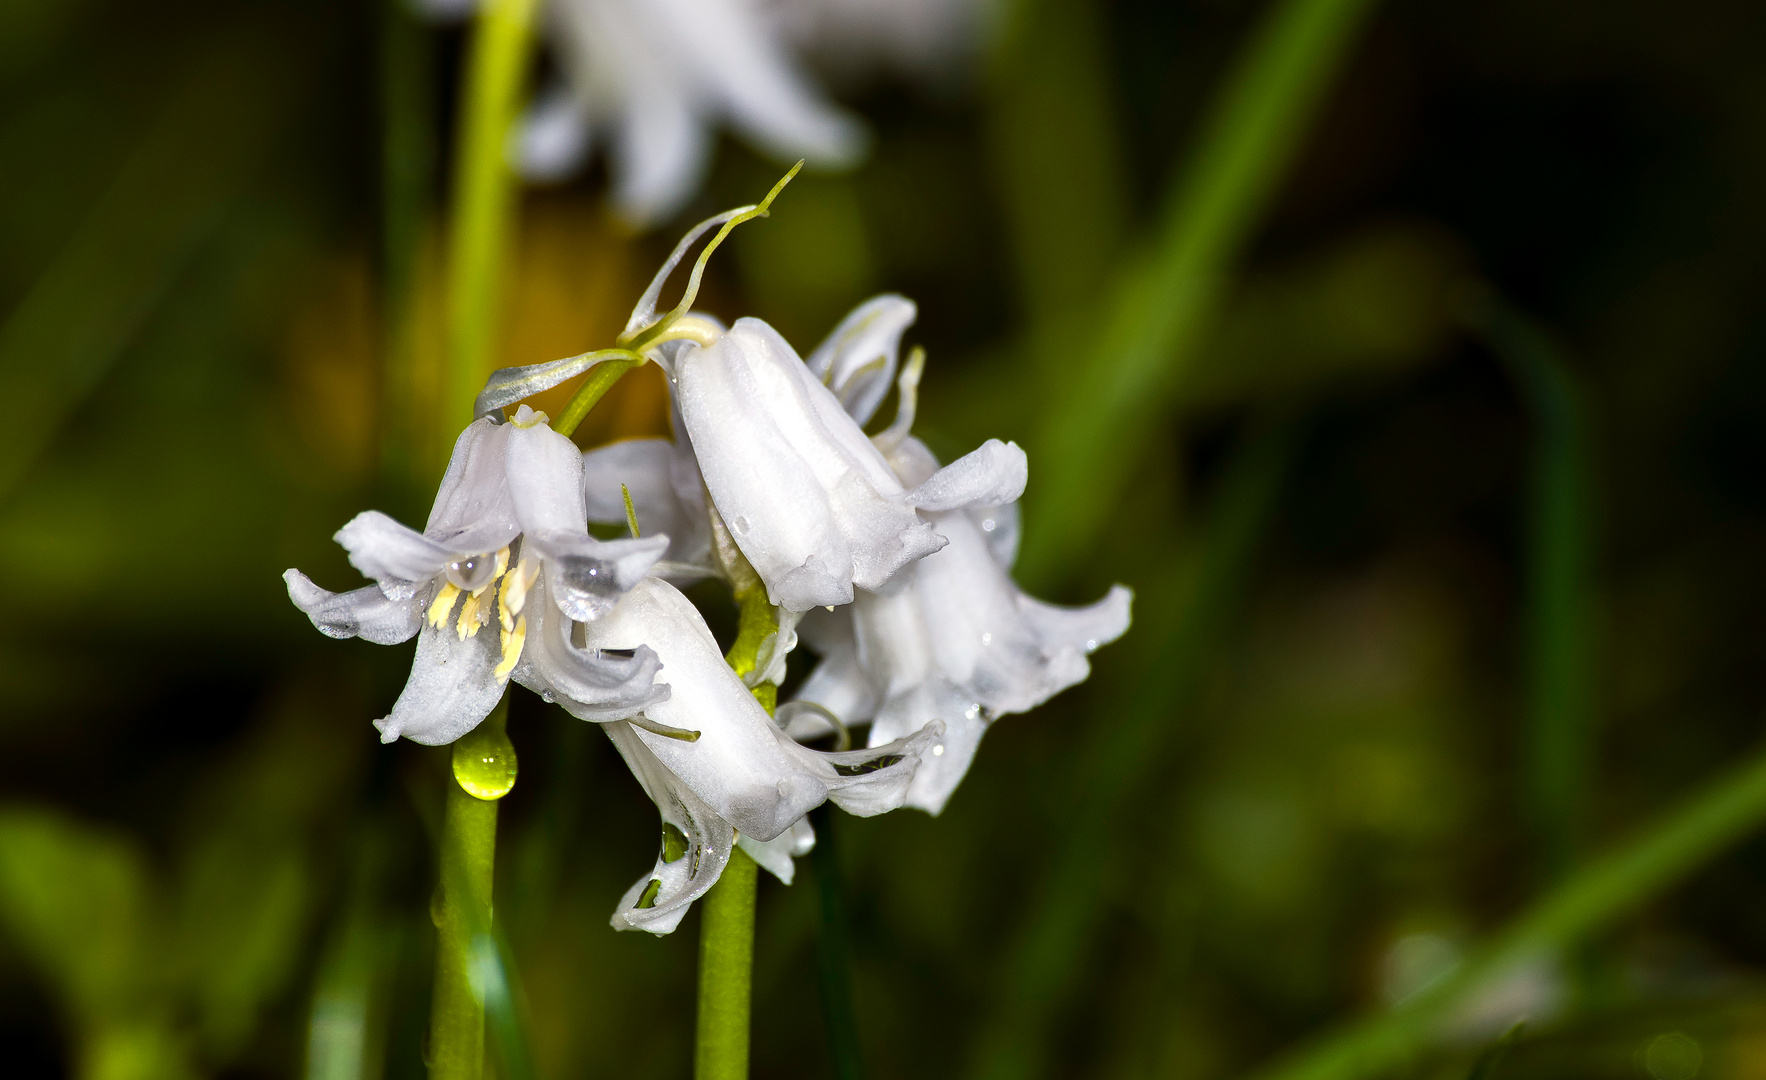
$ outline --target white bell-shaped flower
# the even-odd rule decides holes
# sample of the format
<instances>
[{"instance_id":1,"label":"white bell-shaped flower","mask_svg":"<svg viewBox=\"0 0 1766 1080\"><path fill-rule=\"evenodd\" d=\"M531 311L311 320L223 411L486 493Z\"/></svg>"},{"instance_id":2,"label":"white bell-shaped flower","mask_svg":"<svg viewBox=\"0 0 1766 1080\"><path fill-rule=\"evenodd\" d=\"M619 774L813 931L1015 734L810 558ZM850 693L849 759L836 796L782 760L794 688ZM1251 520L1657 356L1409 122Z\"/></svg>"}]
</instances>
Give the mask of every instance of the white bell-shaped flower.
<instances>
[{"instance_id":1,"label":"white bell-shaped flower","mask_svg":"<svg viewBox=\"0 0 1766 1080\"><path fill-rule=\"evenodd\" d=\"M565 685L579 709L624 715L668 693L653 680L659 662L648 649L612 655L557 647L545 632L568 638L564 625L591 621L603 615L650 569L668 545L667 536L605 543L588 536L582 491L582 457L570 440L550 429L543 416L523 406L510 424L481 418L460 434L425 530L417 532L374 510L360 514L335 535L355 567L377 584L340 595L323 589L293 568L284 574L291 598L326 635L392 644L419 637L412 673L391 714L375 723L388 743L402 736L427 744L448 744L476 726L494 708L511 676L544 692ZM529 616L540 622L542 648L528 650Z\"/></svg>"},{"instance_id":2,"label":"white bell-shaped flower","mask_svg":"<svg viewBox=\"0 0 1766 1080\"><path fill-rule=\"evenodd\" d=\"M903 805L916 766L942 733L938 724L887 745L845 753L823 753L807 749L785 735L727 663L697 609L673 586L653 576L634 587L605 618L585 627L584 646L606 653L647 648L656 651L672 692L606 730L658 807L664 822L662 849L654 869L628 891L612 921L617 928L672 931L687 907L717 879L739 832L751 852L777 873L779 861L804 850L813 837L800 819L827 799L851 813L868 817Z\"/></svg>"},{"instance_id":3,"label":"white bell-shaped flower","mask_svg":"<svg viewBox=\"0 0 1766 1080\"><path fill-rule=\"evenodd\" d=\"M949 544L910 567L898 587L885 592L859 590L850 609L810 613L798 630L822 661L780 714L794 738L814 739L845 725L871 724L869 740L878 745L941 720L946 734L922 764L907 795L909 804L937 814L967 772L985 729L998 716L1028 710L1089 676L1088 653L1120 636L1129 626L1132 593L1117 585L1098 603L1075 609L1046 604L1021 592L1009 576L1017 545L1017 509L1012 499L964 504L926 499L931 525ZM901 482L922 491L947 472L921 442L906 434L912 421L919 370L912 365L902 378L901 414L889 431L877 437Z\"/></svg>"},{"instance_id":4,"label":"white bell-shaped flower","mask_svg":"<svg viewBox=\"0 0 1766 1080\"><path fill-rule=\"evenodd\" d=\"M1022 490L1027 468L1018 446L993 440L909 490L899 479L842 404L776 331L760 320L745 317L706 346L688 345L674 359L673 383L679 410L711 498L738 546L764 582L774 605L796 612L853 602L854 589L883 590L905 566L943 547L945 541L916 511L1012 501Z\"/></svg>"}]
</instances>

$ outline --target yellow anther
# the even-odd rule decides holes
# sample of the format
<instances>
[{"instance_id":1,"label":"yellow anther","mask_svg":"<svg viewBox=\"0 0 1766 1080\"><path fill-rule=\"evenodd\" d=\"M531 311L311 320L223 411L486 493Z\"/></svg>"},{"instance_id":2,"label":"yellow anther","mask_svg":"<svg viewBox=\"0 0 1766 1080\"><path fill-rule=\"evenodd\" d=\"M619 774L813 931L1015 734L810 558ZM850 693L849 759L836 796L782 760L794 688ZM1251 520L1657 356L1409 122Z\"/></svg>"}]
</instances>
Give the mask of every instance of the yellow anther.
<instances>
[{"instance_id":1,"label":"yellow anther","mask_svg":"<svg viewBox=\"0 0 1766 1080\"><path fill-rule=\"evenodd\" d=\"M430 626L440 628L448 621L456 598L460 595L460 590L450 582L445 582L427 612L427 619Z\"/></svg>"},{"instance_id":2,"label":"yellow anther","mask_svg":"<svg viewBox=\"0 0 1766 1080\"><path fill-rule=\"evenodd\" d=\"M525 615L518 619L513 630L504 633L502 643L502 659L493 671L499 683L506 681L519 660L525 642L526 628Z\"/></svg>"},{"instance_id":3,"label":"yellow anther","mask_svg":"<svg viewBox=\"0 0 1766 1080\"><path fill-rule=\"evenodd\" d=\"M473 592L467 596L462 604L457 625L457 632L461 641L475 635L486 619L481 616L480 592Z\"/></svg>"},{"instance_id":4,"label":"yellow anther","mask_svg":"<svg viewBox=\"0 0 1766 1080\"><path fill-rule=\"evenodd\" d=\"M499 596L500 621L505 630L513 630L513 620L524 608L527 593L539 571L538 565L524 556L513 572L504 576Z\"/></svg>"}]
</instances>

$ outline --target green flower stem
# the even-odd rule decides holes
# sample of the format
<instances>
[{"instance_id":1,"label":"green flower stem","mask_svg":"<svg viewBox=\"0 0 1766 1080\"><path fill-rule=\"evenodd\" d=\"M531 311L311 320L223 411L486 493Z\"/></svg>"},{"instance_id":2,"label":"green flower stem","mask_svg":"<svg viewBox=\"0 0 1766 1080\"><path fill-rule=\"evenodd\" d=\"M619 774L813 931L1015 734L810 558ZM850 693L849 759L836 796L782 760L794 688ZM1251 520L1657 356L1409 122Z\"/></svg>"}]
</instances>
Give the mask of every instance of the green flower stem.
<instances>
[{"instance_id":1,"label":"green flower stem","mask_svg":"<svg viewBox=\"0 0 1766 1080\"><path fill-rule=\"evenodd\" d=\"M748 1077L754 921L758 867L751 857L737 848L716 884L703 897L694 1080L744 1080ZM754 670L759 648L767 635L778 630L777 617L763 586L743 560L733 575L741 581L736 597L739 607L738 637L725 658L739 676ZM771 715L775 707L777 687L770 682L753 688L754 695Z\"/></svg>"},{"instance_id":2,"label":"green flower stem","mask_svg":"<svg viewBox=\"0 0 1766 1080\"><path fill-rule=\"evenodd\" d=\"M698 1080L744 1080L748 1077L754 920L758 867L754 860L738 848L732 854L718 881L703 898L694 1078Z\"/></svg>"},{"instance_id":3,"label":"green flower stem","mask_svg":"<svg viewBox=\"0 0 1766 1080\"><path fill-rule=\"evenodd\" d=\"M454 744L440 849L440 887L431 911L438 935L429 1045L429 1074L432 1080L478 1080L483 1075L485 1023L483 999L473 986L474 941L491 933L492 889L498 810L497 802L515 783L516 759L505 730L507 699L484 722Z\"/></svg>"},{"instance_id":4,"label":"green flower stem","mask_svg":"<svg viewBox=\"0 0 1766 1080\"><path fill-rule=\"evenodd\" d=\"M1280 0L1246 48L1203 124L1189 166L1174 179L1152 246L1131 262L1092 337L1093 347L1062 371L1059 391L1051 393L1033 450L1041 464L1036 497L1028 503L1020 577L1027 582L1048 581L1097 538L1138 455L1124 449L1140 446L1174 396L1222 294L1231 268L1276 193L1309 122L1372 4L1372 0Z\"/></svg>"},{"instance_id":5,"label":"green flower stem","mask_svg":"<svg viewBox=\"0 0 1766 1080\"><path fill-rule=\"evenodd\" d=\"M475 18L462 103L450 225L449 304L449 354L444 389L445 408L461 427L470 421L473 402L490 367L502 284L502 263L511 223L516 186L505 152L526 76L536 0L485 0Z\"/></svg>"},{"instance_id":6,"label":"green flower stem","mask_svg":"<svg viewBox=\"0 0 1766 1080\"><path fill-rule=\"evenodd\" d=\"M643 357L633 354L627 358L605 360L590 369L584 382L552 426L554 430L567 436L571 435L592 409L620 378L645 363ZM627 350L607 350L622 353Z\"/></svg>"},{"instance_id":7,"label":"green flower stem","mask_svg":"<svg viewBox=\"0 0 1766 1080\"><path fill-rule=\"evenodd\" d=\"M1351 1024L1258 1073L1259 1080L1361 1080L1386 1074L1402 1067L1428 1047L1457 1009L1518 965L1570 948L1624 916L1766 822L1766 752L1759 752L1749 763L1709 784L1630 842L1572 875L1493 936L1472 959L1432 987L1394 1010Z\"/></svg>"}]
</instances>

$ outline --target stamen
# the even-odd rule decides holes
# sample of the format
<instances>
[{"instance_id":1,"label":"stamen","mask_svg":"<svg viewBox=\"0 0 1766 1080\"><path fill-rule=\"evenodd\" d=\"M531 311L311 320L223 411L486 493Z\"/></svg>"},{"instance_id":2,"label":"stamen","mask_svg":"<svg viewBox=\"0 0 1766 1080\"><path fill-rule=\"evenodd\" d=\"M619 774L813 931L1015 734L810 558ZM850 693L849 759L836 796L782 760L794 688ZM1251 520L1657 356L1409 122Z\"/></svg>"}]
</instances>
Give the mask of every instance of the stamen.
<instances>
[{"instance_id":1,"label":"stamen","mask_svg":"<svg viewBox=\"0 0 1766 1080\"><path fill-rule=\"evenodd\" d=\"M500 623L506 631L513 628L513 619L522 612L528 591L538 574L539 567L524 555L513 572L505 576L499 593Z\"/></svg>"},{"instance_id":2,"label":"stamen","mask_svg":"<svg viewBox=\"0 0 1766 1080\"><path fill-rule=\"evenodd\" d=\"M460 640L464 640L475 635L488 616L488 612L481 612L480 591L468 594L462 604L456 629Z\"/></svg>"},{"instance_id":3,"label":"stamen","mask_svg":"<svg viewBox=\"0 0 1766 1080\"><path fill-rule=\"evenodd\" d=\"M505 631L502 638L502 658L494 670L494 674L499 683L505 682L518 662L524 646L526 631L525 616L521 616L516 623L512 631Z\"/></svg>"},{"instance_id":4,"label":"stamen","mask_svg":"<svg viewBox=\"0 0 1766 1080\"><path fill-rule=\"evenodd\" d=\"M872 440L884 454L892 452L910 433L916 416L917 408L917 389L924 369L926 354L923 347L914 346L898 379L898 393L897 414L890 426Z\"/></svg>"},{"instance_id":5,"label":"stamen","mask_svg":"<svg viewBox=\"0 0 1766 1080\"><path fill-rule=\"evenodd\" d=\"M455 600L460 594L461 590L451 582L445 582L428 610L427 619L430 626L440 629L448 621Z\"/></svg>"}]
</instances>

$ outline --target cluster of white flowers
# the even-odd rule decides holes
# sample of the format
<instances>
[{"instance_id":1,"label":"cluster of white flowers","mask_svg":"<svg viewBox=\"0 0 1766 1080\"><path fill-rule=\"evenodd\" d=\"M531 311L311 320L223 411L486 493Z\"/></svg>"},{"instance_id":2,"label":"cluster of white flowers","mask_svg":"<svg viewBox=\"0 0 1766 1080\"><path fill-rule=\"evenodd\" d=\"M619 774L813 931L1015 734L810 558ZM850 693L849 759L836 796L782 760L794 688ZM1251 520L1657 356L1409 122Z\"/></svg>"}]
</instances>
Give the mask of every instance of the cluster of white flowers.
<instances>
[{"instance_id":1,"label":"cluster of white flowers","mask_svg":"<svg viewBox=\"0 0 1766 1080\"><path fill-rule=\"evenodd\" d=\"M628 222L644 228L669 219L696 193L711 156L718 128L727 125L755 147L782 160L802 158L822 168L852 165L864 154L868 138L863 122L831 101L805 70L802 59L816 56L840 74L887 67L918 81L943 83L966 64L978 32L982 5L975 0L550 0L541 17L555 72L523 117L512 152L524 175L535 181L556 181L575 175L604 143L614 207ZM415 0L436 17L457 17L475 10L479 0Z\"/></svg>"},{"instance_id":2,"label":"cluster of white flowers","mask_svg":"<svg viewBox=\"0 0 1766 1080\"><path fill-rule=\"evenodd\" d=\"M665 934L716 880L737 844L784 881L815 839L803 816L826 800L862 816L910 804L937 814L966 772L985 729L999 715L1026 710L1088 676L1087 654L1127 629L1131 595L1120 585L1089 608L1054 608L1020 592L1009 577L1028 462L1017 445L993 440L944 467L911 433L923 353L901 370L895 422L872 438L863 429L896 380L900 337L916 316L912 302L889 294L860 305L805 361L767 323L744 317L727 328L705 314L654 313L661 286L697 237L753 207L710 219L682 241L634 312L624 341L667 373L674 406L674 438L629 440L584 453L537 414L518 400L586 370L596 355L496 372L478 401L480 417L462 433L422 533L371 510L350 521L335 537L373 586L337 595L292 569L285 576L292 599L325 634L391 644L419 637L411 677L389 716L376 722L385 741L452 742L490 714L511 679L605 730L661 812L664 839L656 865L625 894L613 925ZM716 576L752 598L763 588L775 624L745 676L727 664L702 616L676 586ZM774 718L753 688L782 682L799 631L820 662ZM804 744L869 723L868 749L819 752ZM628 522L639 538L598 541L588 525Z\"/></svg>"}]
</instances>

